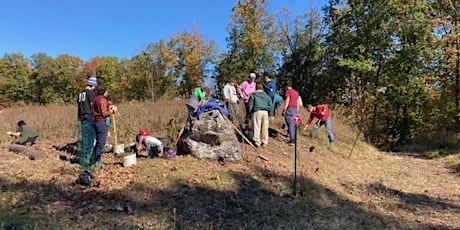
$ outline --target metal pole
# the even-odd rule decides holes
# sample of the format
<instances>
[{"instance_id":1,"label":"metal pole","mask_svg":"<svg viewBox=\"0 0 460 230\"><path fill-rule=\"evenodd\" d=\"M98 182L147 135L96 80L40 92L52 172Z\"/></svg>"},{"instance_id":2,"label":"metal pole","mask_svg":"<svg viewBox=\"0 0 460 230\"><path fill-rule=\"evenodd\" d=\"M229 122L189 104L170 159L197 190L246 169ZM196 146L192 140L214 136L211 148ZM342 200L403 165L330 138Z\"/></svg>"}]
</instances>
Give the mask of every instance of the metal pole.
<instances>
[{"instance_id":1,"label":"metal pole","mask_svg":"<svg viewBox=\"0 0 460 230\"><path fill-rule=\"evenodd\" d=\"M298 125L295 125L295 132L294 145L295 149L294 156L295 154L294 165L294 173L293 190L293 196L295 197L297 194L297 133Z\"/></svg>"}]
</instances>

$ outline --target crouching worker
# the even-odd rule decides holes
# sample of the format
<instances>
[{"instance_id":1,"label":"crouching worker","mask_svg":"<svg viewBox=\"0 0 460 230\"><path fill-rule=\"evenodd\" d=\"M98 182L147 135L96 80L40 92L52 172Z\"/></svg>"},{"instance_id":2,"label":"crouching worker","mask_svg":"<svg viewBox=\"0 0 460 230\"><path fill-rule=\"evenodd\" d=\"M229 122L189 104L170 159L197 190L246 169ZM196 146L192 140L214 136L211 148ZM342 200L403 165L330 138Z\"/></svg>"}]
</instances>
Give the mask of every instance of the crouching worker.
<instances>
[{"instance_id":1,"label":"crouching worker","mask_svg":"<svg viewBox=\"0 0 460 230\"><path fill-rule=\"evenodd\" d=\"M9 131L6 133L11 136L15 137L16 141L15 142L16 144L25 145L27 146L35 144L36 139L38 138L39 134L37 130L27 125L26 125L25 121L21 120L17 123L18 127L16 131L17 132L13 132Z\"/></svg>"},{"instance_id":2,"label":"crouching worker","mask_svg":"<svg viewBox=\"0 0 460 230\"><path fill-rule=\"evenodd\" d=\"M150 132L148 131L142 130L136 137L136 155L138 156L140 151L144 150L148 152L148 157L149 159L157 157L163 157L163 143L158 139L154 137L150 136Z\"/></svg>"}]
</instances>

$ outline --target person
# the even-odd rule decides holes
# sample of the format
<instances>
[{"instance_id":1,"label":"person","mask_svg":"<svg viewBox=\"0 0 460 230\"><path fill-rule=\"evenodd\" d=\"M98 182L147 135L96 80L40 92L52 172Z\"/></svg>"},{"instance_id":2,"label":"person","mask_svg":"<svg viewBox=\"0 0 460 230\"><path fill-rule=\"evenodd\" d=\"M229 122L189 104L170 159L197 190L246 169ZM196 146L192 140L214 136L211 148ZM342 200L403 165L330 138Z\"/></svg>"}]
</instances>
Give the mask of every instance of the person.
<instances>
[{"instance_id":1,"label":"person","mask_svg":"<svg viewBox=\"0 0 460 230\"><path fill-rule=\"evenodd\" d=\"M96 91L97 89L97 95L93 104L92 109L93 114L94 118L94 128L96 137L95 154L95 166L102 166L102 154L104 151L106 143L108 133L111 121L110 116L117 111L117 107L109 103L107 96L107 92L106 87L102 85L98 85Z\"/></svg>"},{"instance_id":2,"label":"person","mask_svg":"<svg viewBox=\"0 0 460 230\"><path fill-rule=\"evenodd\" d=\"M189 114L190 118L195 112L199 106L203 104L207 97L208 96L210 95L211 91L212 90L208 87L198 87L194 89L191 96L187 102L186 105L188 109Z\"/></svg>"},{"instance_id":3,"label":"person","mask_svg":"<svg viewBox=\"0 0 460 230\"><path fill-rule=\"evenodd\" d=\"M35 144L36 139L38 138L39 134L37 130L30 126L26 125L26 123L24 120L20 120L17 124L18 128L15 132L8 131L7 134L14 137L15 139L15 143L18 144L28 146Z\"/></svg>"},{"instance_id":4,"label":"person","mask_svg":"<svg viewBox=\"0 0 460 230\"><path fill-rule=\"evenodd\" d=\"M319 126L316 130L315 128L315 134L314 134L317 138L318 134L318 128L324 124L325 124L328 135L329 141L331 146L334 146L334 140L335 142L334 136L332 131L331 116L329 110L329 105L327 104L321 104L316 106L312 106L310 103L307 107L308 111L311 113L309 119L306 124L304 128L304 132L316 117L319 121Z\"/></svg>"},{"instance_id":5,"label":"person","mask_svg":"<svg viewBox=\"0 0 460 230\"><path fill-rule=\"evenodd\" d=\"M84 169L88 169L92 167L95 163L95 156L93 153L95 138L95 133L93 123L93 119L92 106L94 102L96 96L95 91L97 84L97 79L95 75L92 75L87 82L85 89L78 94L78 119L80 123L81 136L80 141L79 163Z\"/></svg>"},{"instance_id":6,"label":"person","mask_svg":"<svg viewBox=\"0 0 460 230\"><path fill-rule=\"evenodd\" d=\"M299 109L299 105L298 101L299 97L299 93L294 89L292 87L291 82L287 82L285 86L285 95L286 97L283 110L283 115L285 116L285 120L288 127L289 139L288 143L290 144L288 145L294 145L296 136L296 126L293 121L292 118L297 114L298 114Z\"/></svg>"},{"instance_id":7,"label":"person","mask_svg":"<svg viewBox=\"0 0 460 230\"><path fill-rule=\"evenodd\" d=\"M249 110L252 114L253 128L253 140L256 147L265 147L268 145L269 135L269 112L272 107L272 101L266 92L263 91L263 85L257 84L257 90L250 97L248 103Z\"/></svg>"},{"instance_id":8,"label":"person","mask_svg":"<svg viewBox=\"0 0 460 230\"><path fill-rule=\"evenodd\" d=\"M274 117L275 113L275 102L274 104L277 87L276 83L274 80L273 81L269 75L265 75L265 80L266 86L265 90L271 99L272 103L272 107L271 107L269 115L270 117Z\"/></svg>"},{"instance_id":9,"label":"person","mask_svg":"<svg viewBox=\"0 0 460 230\"><path fill-rule=\"evenodd\" d=\"M251 114L249 110L248 105L249 99L252 93L256 92L256 81L255 83L256 78L256 74L251 72L247 80L242 83L238 88L238 92L241 98L242 98L244 102L246 115L245 114L245 119L244 123L247 125L249 122L251 118Z\"/></svg>"},{"instance_id":10,"label":"person","mask_svg":"<svg viewBox=\"0 0 460 230\"><path fill-rule=\"evenodd\" d=\"M239 106L238 101L239 103L239 98L238 98L235 86L236 85L236 81L235 79L231 79L224 87L223 92L223 94L227 109L230 115L230 120L233 121L238 117L239 111Z\"/></svg>"},{"instance_id":11,"label":"person","mask_svg":"<svg viewBox=\"0 0 460 230\"><path fill-rule=\"evenodd\" d=\"M273 101L274 105L274 116L276 116L277 112L275 111L279 111L280 106L281 107L283 100L282 96L281 96L277 93L275 93L274 102Z\"/></svg>"},{"instance_id":12,"label":"person","mask_svg":"<svg viewBox=\"0 0 460 230\"><path fill-rule=\"evenodd\" d=\"M145 150L148 152L148 158L153 158L157 156L162 158L164 151L164 147L162 142L158 139L152 136L150 136L150 132L147 130L141 130L139 134L136 137L136 151L137 155L140 151Z\"/></svg>"}]
</instances>

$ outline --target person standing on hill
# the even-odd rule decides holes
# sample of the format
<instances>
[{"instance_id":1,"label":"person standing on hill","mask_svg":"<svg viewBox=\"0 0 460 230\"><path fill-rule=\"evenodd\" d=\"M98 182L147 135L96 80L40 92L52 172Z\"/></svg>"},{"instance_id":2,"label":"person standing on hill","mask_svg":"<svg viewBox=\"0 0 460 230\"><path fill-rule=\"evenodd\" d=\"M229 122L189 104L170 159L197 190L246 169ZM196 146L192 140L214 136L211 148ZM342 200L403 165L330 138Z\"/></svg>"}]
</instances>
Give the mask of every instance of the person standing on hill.
<instances>
[{"instance_id":1,"label":"person standing on hill","mask_svg":"<svg viewBox=\"0 0 460 230\"><path fill-rule=\"evenodd\" d=\"M226 103L227 110L228 110L232 121L233 121L238 118L239 109L239 105L238 104L239 98L238 98L235 86L236 85L236 81L235 79L231 79L224 87L223 92L224 99Z\"/></svg>"},{"instance_id":2,"label":"person standing on hill","mask_svg":"<svg viewBox=\"0 0 460 230\"><path fill-rule=\"evenodd\" d=\"M321 127L324 123L325 124L328 135L329 141L331 146L334 146L334 140L335 142L334 136L332 131L331 116L329 110L329 105L327 104L322 104L315 106L313 106L309 104L307 107L308 111L311 113L308 121L307 122L305 128L304 126L304 131L305 131L315 118L319 119L319 127L314 130L316 131L315 132L314 134L317 138L320 125Z\"/></svg>"},{"instance_id":3,"label":"person standing on hill","mask_svg":"<svg viewBox=\"0 0 460 230\"><path fill-rule=\"evenodd\" d=\"M79 163L84 169L88 169L92 167L95 163L95 156L93 153L94 146L95 134L93 123L93 119L92 106L94 102L96 96L94 91L95 91L97 84L97 79L95 75L92 75L87 82L85 89L79 93L78 98L78 119L80 123L81 135L80 144L79 159Z\"/></svg>"},{"instance_id":4,"label":"person standing on hill","mask_svg":"<svg viewBox=\"0 0 460 230\"><path fill-rule=\"evenodd\" d=\"M265 91L271 99L272 103L272 106L270 110L269 115L270 117L274 117L275 113L274 112L275 107L274 106L275 103L274 103L277 87L276 83L275 81L271 79L269 75L265 75L265 82L266 84Z\"/></svg>"},{"instance_id":5,"label":"person standing on hill","mask_svg":"<svg viewBox=\"0 0 460 230\"><path fill-rule=\"evenodd\" d=\"M250 96L248 104L249 110L252 114L253 130L253 140L255 143L256 147L265 147L268 145L269 135L269 112L272 107L272 103L271 99L267 94L267 93L263 91L263 85L259 84L258 83L256 92L255 92Z\"/></svg>"},{"instance_id":6,"label":"person standing on hill","mask_svg":"<svg viewBox=\"0 0 460 230\"><path fill-rule=\"evenodd\" d=\"M95 162L96 160L95 166L102 166L102 154L104 150L111 121L110 116L117 111L117 107L110 103L107 97L107 91L105 86L99 85L96 90L97 90L97 95L94 102L92 107L92 111L94 116L94 126L96 138L95 155Z\"/></svg>"},{"instance_id":7,"label":"person standing on hill","mask_svg":"<svg viewBox=\"0 0 460 230\"><path fill-rule=\"evenodd\" d=\"M27 125L26 125L25 121L21 120L17 123L18 129L14 132L12 132L8 131L7 134L16 138L15 144L16 143L20 145L24 145L27 146L35 144L36 139L38 138L39 134L37 130Z\"/></svg>"},{"instance_id":8,"label":"person standing on hill","mask_svg":"<svg viewBox=\"0 0 460 230\"><path fill-rule=\"evenodd\" d=\"M288 145L294 145L294 143L296 136L296 126L293 121L292 119L297 113L298 115L299 108L299 104L298 102L299 98L299 94L296 90L292 88L291 82L287 82L285 86L286 92L285 90L285 95L286 97L284 105L283 114L285 116L285 120L288 127L289 139L288 143L290 144Z\"/></svg>"},{"instance_id":9,"label":"person standing on hill","mask_svg":"<svg viewBox=\"0 0 460 230\"><path fill-rule=\"evenodd\" d=\"M245 116L245 122L246 126L250 122L251 118L251 114L249 110L248 104L250 96L256 91L256 81L255 83L256 78L256 74L251 72L247 80L240 84L238 88L238 92L240 96L243 100L244 102L246 115Z\"/></svg>"},{"instance_id":10,"label":"person standing on hill","mask_svg":"<svg viewBox=\"0 0 460 230\"><path fill-rule=\"evenodd\" d=\"M208 87L198 87L194 89L189 99L186 104L187 108L188 108L189 116L190 117L194 114L198 107L203 104L206 99L210 94L211 93L211 89Z\"/></svg>"}]
</instances>

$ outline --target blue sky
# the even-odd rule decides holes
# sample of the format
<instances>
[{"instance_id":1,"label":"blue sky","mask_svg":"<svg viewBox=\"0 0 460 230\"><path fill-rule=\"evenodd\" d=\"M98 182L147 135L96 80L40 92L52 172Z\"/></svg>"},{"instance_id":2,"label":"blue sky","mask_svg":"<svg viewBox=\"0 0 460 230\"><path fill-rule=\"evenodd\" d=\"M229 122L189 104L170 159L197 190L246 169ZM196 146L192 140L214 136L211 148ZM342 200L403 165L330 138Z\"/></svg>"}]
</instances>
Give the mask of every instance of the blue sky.
<instances>
[{"instance_id":1,"label":"blue sky","mask_svg":"<svg viewBox=\"0 0 460 230\"><path fill-rule=\"evenodd\" d=\"M113 0L82 0L78 1L64 0L7 0L2 2L0 9L0 57L7 53L21 53L28 57L35 53L42 52L56 58L60 54L68 54L80 57L86 61L97 56L116 56L122 58L129 58L139 53L150 43L157 42L161 39L169 40L171 36L186 30L192 31L193 24L198 25L205 40L215 40L218 44L220 49L225 49L226 45L225 40L228 35L226 28L230 20L232 6L238 1L226 0L136 0L127 1ZM313 8L319 9L325 4L326 0L272 0L268 7L271 12L277 11L284 7L288 8L296 14L304 13Z\"/></svg>"}]
</instances>

